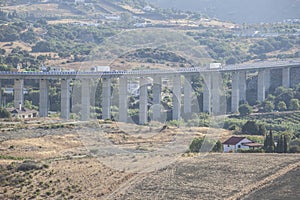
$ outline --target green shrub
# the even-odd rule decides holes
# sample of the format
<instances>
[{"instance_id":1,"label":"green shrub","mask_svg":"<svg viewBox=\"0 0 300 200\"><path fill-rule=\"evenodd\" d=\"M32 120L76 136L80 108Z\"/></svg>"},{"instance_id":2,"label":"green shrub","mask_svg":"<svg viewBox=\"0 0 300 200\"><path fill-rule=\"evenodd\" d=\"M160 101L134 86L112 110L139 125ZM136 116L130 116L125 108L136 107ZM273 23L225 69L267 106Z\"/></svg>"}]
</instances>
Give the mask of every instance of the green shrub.
<instances>
[{"instance_id":1,"label":"green shrub","mask_svg":"<svg viewBox=\"0 0 300 200\"><path fill-rule=\"evenodd\" d=\"M17 171L28 171L41 169L41 165L40 167L39 164L33 161L25 161L17 167Z\"/></svg>"},{"instance_id":2,"label":"green shrub","mask_svg":"<svg viewBox=\"0 0 300 200\"><path fill-rule=\"evenodd\" d=\"M291 145L289 149L289 152L292 153L300 153L300 146L292 145Z\"/></svg>"},{"instance_id":3,"label":"green shrub","mask_svg":"<svg viewBox=\"0 0 300 200\"><path fill-rule=\"evenodd\" d=\"M264 149L260 148L256 149L238 149L238 152L241 153L264 153L265 152Z\"/></svg>"},{"instance_id":4,"label":"green shrub","mask_svg":"<svg viewBox=\"0 0 300 200\"><path fill-rule=\"evenodd\" d=\"M221 141L218 140L215 144L212 151L215 152L223 152L223 143L222 145Z\"/></svg>"},{"instance_id":5,"label":"green shrub","mask_svg":"<svg viewBox=\"0 0 300 200\"><path fill-rule=\"evenodd\" d=\"M243 125L242 129L242 133L248 134L251 135L265 135L266 133L266 128L265 126L261 124L257 124L256 121L255 121L252 120L248 121Z\"/></svg>"},{"instance_id":6,"label":"green shrub","mask_svg":"<svg viewBox=\"0 0 300 200\"><path fill-rule=\"evenodd\" d=\"M17 157L12 156L0 155L0 159L4 159L13 160L23 160L23 158Z\"/></svg>"},{"instance_id":7,"label":"green shrub","mask_svg":"<svg viewBox=\"0 0 300 200\"><path fill-rule=\"evenodd\" d=\"M174 126L179 127L184 125L184 121L182 120L172 120L167 123L171 126Z\"/></svg>"},{"instance_id":8,"label":"green shrub","mask_svg":"<svg viewBox=\"0 0 300 200\"><path fill-rule=\"evenodd\" d=\"M199 150L200 150L204 140L204 138L194 138L192 142L193 143L191 143L189 148L191 152L199 152Z\"/></svg>"},{"instance_id":9,"label":"green shrub","mask_svg":"<svg viewBox=\"0 0 300 200\"><path fill-rule=\"evenodd\" d=\"M10 118L11 116L10 112L9 112L4 108L0 107L0 118Z\"/></svg>"},{"instance_id":10,"label":"green shrub","mask_svg":"<svg viewBox=\"0 0 300 200\"><path fill-rule=\"evenodd\" d=\"M291 99L289 103L289 110L299 110L300 108L300 104L298 99Z\"/></svg>"},{"instance_id":11,"label":"green shrub","mask_svg":"<svg viewBox=\"0 0 300 200\"><path fill-rule=\"evenodd\" d=\"M287 107L285 102L283 101L279 101L277 105L277 110L282 111L288 110L287 109Z\"/></svg>"},{"instance_id":12,"label":"green shrub","mask_svg":"<svg viewBox=\"0 0 300 200\"><path fill-rule=\"evenodd\" d=\"M245 120L243 120L232 118L226 118L223 126L224 129L233 130L240 131L242 126L245 124Z\"/></svg>"},{"instance_id":13,"label":"green shrub","mask_svg":"<svg viewBox=\"0 0 300 200\"><path fill-rule=\"evenodd\" d=\"M300 153L300 138L299 138L292 140L289 145L290 145L289 150L290 153Z\"/></svg>"},{"instance_id":14,"label":"green shrub","mask_svg":"<svg viewBox=\"0 0 300 200\"><path fill-rule=\"evenodd\" d=\"M194 153L200 152L200 149L203 152L222 152L223 150L223 146L221 142L219 141L215 142L217 141L206 139L204 137L200 137L198 138L194 138L192 142L189 147L190 152L196 152Z\"/></svg>"},{"instance_id":15,"label":"green shrub","mask_svg":"<svg viewBox=\"0 0 300 200\"><path fill-rule=\"evenodd\" d=\"M242 104L241 106L240 104L238 111L239 109L240 116L246 116L252 113L252 107L248 104Z\"/></svg>"},{"instance_id":16,"label":"green shrub","mask_svg":"<svg viewBox=\"0 0 300 200\"><path fill-rule=\"evenodd\" d=\"M272 112L274 110L274 106L275 107L273 102L269 101L264 101L262 105L263 106L263 110L266 112Z\"/></svg>"}]
</instances>

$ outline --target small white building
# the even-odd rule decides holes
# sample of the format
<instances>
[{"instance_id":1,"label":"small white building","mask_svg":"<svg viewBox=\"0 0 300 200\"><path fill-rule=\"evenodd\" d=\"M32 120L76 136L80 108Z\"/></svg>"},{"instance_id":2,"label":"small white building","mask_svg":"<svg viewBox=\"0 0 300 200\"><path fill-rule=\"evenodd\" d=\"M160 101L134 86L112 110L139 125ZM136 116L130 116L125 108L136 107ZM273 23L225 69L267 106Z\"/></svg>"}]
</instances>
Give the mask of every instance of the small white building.
<instances>
[{"instance_id":1,"label":"small white building","mask_svg":"<svg viewBox=\"0 0 300 200\"><path fill-rule=\"evenodd\" d=\"M117 15L105 15L104 17L106 18L104 19L117 21L121 20L121 16Z\"/></svg>"},{"instance_id":2,"label":"small white building","mask_svg":"<svg viewBox=\"0 0 300 200\"><path fill-rule=\"evenodd\" d=\"M11 108L7 108L7 111L11 113L11 116L16 118L23 119L34 118L39 117L39 115L38 111L34 110L26 109L28 108L21 107L21 109Z\"/></svg>"},{"instance_id":3,"label":"small white building","mask_svg":"<svg viewBox=\"0 0 300 200\"><path fill-rule=\"evenodd\" d=\"M137 28L145 28L147 25L147 23L135 23L133 26Z\"/></svg>"},{"instance_id":4,"label":"small white building","mask_svg":"<svg viewBox=\"0 0 300 200\"><path fill-rule=\"evenodd\" d=\"M85 3L85 0L74 0L74 3Z\"/></svg>"},{"instance_id":5,"label":"small white building","mask_svg":"<svg viewBox=\"0 0 300 200\"><path fill-rule=\"evenodd\" d=\"M154 8L149 5L148 5L144 7L143 10L144 11L148 12L152 12L155 11L155 8Z\"/></svg>"},{"instance_id":6,"label":"small white building","mask_svg":"<svg viewBox=\"0 0 300 200\"><path fill-rule=\"evenodd\" d=\"M232 136L224 142L223 141L223 146L224 152L237 152L239 148L240 149L247 150L249 149L249 145L247 144L254 144L261 145L256 143L255 143L245 137Z\"/></svg>"}]
</instances>

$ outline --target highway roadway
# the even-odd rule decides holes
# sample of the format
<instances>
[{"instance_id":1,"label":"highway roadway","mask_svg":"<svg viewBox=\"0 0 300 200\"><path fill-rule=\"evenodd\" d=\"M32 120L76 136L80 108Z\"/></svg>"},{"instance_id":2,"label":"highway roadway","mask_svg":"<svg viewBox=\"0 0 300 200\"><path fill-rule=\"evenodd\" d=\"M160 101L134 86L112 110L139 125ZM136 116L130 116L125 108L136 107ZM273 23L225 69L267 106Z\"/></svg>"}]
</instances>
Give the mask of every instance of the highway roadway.
<instances>
[{"instance_id":1,"label":"highway roadway","mask_svg":"<svg viewBox=\"0 0 300 200\"><path fill-rule=\"evenodd\" d=\"M156 75L161 76L170 76L178 74L183 75L202 73L220 72L221 73L239 71L250 71L255 70L257 71L267 69L289 68L294 67L300 67L300 58L298 59L281 60L277 61L272 61L256 62L247 64L227 65L221 68L217 68L213 69L196 67L186 68L180 68L172 70L159 70L155 69L151 70L125 70L123 71L117 70L101 72L70 71L39 72L32 72L28 71L24 72L0 71L0 79L76 79L105 78L105 77L109 78L125 76L141 77L144 76L152 76Z\"/></svg>"}]
</instances>

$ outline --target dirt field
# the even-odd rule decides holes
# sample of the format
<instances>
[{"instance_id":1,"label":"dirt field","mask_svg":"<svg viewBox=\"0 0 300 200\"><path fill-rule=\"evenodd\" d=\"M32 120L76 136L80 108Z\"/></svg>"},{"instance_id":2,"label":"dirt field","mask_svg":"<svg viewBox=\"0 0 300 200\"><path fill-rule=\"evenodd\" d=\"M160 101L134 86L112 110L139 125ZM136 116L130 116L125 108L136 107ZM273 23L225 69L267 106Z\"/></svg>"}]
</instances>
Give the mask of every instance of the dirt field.
<instances>
[{"instance_id":1,"label":"dirt field","mask_svg":"<svg viewBox=\"0 0 300 200\"><path fill-rule=\"evenodd\" d=\"M286 167L293 163L298 162L298 167L300 167L300 159L299 155L287 155L239 154L210 154L204 157L184 158L167 168L143 177L134 184L124 190L116 193L116 199L238 199L243 197L243 195L236 196L236 194L246 189L245 193L249 192L254 189L259 182L276 173L278 170ZM293 184L299 188L299 182ZM249 197L248 199L257 199L258 195L253 198ZM271 193L270 197L274 199ZM297 193L292 194L297 196ZM246 187L251 186L250 189Z\"/></svg>"},{"instance_id":2,"label":"dirt field","mask_svg":"<svg viewBox=\"0 0 300 200\"><path fill-rule=\"evenodd\" d=\"M299 188L299 180L290 178L299 174L300 160L300 155L256 154L218 154L214 153L197 155L191 154L184 154L171 148L176 144L176 138L182 139L183 135L188 135L187 140L207 133L207 128L182 128L170 127L159 133L160 127L134 126L128 126L124 124L104 123L93 123L89 124L79 123L60 123L54 120L52 124L46 125L39 121L22 125L17 123L9 125L14 129L7 132L4 128L0 134L0 199L154 199L255 199L262 194L271 199L277 194L272 192L273 186L286 195L281 197L294 197L300 193L293 192ZM222 140L230 135L230 131L214 130ZM112 141L110 146L102 146L106 140ZM178 148L184 145L189 146L185 143L179 143ZM158 151L166 146L165 150L172 152ZM107 154L101 153L109 149Z\"/></svg>"},{"instance_id":3,"label":"dirt field","mask_svg":"<svg viewBox=\"0 0 300 200\"><path fill-rule=\"evenodd\" d=\"M299 167L289 172L284 176L282 176L276 179L272 182L267 185L267 186L257 190L251 193L244 198L245 200L258 199L263 196L265 200L283 199L287 200L288 199L292 200L296 200L300 199L300 169Z\"/></svg>"}]
</instances>

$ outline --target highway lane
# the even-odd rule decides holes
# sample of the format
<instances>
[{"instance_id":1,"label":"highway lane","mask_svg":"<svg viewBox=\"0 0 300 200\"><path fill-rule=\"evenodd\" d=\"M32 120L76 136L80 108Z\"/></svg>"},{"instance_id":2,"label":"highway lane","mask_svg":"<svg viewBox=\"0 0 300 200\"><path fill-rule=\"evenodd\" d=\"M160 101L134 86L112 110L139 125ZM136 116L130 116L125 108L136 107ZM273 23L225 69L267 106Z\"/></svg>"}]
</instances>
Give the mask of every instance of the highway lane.
<instances>
[{"instance_id":1,"label":"highway lane","mask_svg":"<svg viewBox=\"0 0 300 200\"><path fill-rule=\"evenodd\" d=\"M221 73L239 71L246 71L257 70L272 69L285 68L296 67L300 67L300 59L291 59L289 60L272 61L256 62L248 64L226 65L222 68L211 69L205 68L196 67L186 68L180 68L172 70L159 70L155 69L151 70L117 70L101 72L95 72L73 71L66 71L44 72L29 72L31 71L23 72L0 71L0 79L85 79L96 78L111 77L109 78L125 76L131 77L151 76L157 75L160 76L171 76L177 74L186 75L190 74L203 73L208 73L217 72Z\"/></svg>"}]
</instances>

